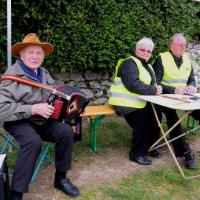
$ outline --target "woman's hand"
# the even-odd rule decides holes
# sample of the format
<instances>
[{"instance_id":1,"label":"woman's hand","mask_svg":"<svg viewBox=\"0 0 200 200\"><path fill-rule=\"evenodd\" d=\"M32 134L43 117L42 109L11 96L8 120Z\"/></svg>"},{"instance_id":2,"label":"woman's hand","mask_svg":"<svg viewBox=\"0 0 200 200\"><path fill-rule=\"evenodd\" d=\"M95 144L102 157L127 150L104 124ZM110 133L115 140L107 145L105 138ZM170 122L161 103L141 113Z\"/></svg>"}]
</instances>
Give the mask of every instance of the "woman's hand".
<instances>
[{"instance_id":1,"label":"woman's hand","mask_svg":"<svg viewBox=\"0 0 200 200\"><path fill-rule=\"evenodd\" d=\"M156 94L157 95L163 94L162 93L162 86L158 85L156 85L156 91L157 89Z\"/></svg>"}]
</instances>

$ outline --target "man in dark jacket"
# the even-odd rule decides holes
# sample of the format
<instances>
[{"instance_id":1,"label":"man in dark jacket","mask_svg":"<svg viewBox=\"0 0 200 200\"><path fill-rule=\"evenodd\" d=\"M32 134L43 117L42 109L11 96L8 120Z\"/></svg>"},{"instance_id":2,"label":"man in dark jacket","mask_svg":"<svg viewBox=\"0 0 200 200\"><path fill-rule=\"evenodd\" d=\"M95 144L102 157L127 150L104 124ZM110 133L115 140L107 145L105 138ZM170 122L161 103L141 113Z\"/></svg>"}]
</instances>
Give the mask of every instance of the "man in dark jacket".
<instances>
[{"instance_id":1,"label":"man in dark jacket","mask_svg":"<svg viewBox=\"0 0 200 200\"><path fill-rule=\"evenodd\" d=\"M111 86L111 95L109 99L109 104L113 105L116 111L119 115L123 115L125 119L130 126L133 130L133 136L131 149L129 155L130 160L142 165L148 165L152 163L152 161L146 158L149 146L149 142L154 134L154 129L157 125L150 104L147 103L139 98L138 99L138 95L158 95L162 93L162 87L155 84L155 76L152 68L148 62L152 54L153 49L154 45L153 41L149 38L144 37L137 42L135 52L134 50L134 55L129 57L125 59L120 59L117 65L114 80Z\"/></svg>"},{"instance_id":2,"label":"man in dark jacket","mask_svg":"<svg viewBox=\"0 0 200 200\"><path fill-rule=\"evenodd\" d=\"M164 53L161 53L155 61L153 65L153 68L155 72L157 83L162 85L163 89L163 93L168 94L193 94L197 92L196 84L190 60L186 51L186 39L182 33L174 34L170 39L169 44L170 50ZM186 142L184 137L180 137L172 142L173 148L177 157L185 157L185 167L191 169L196 168L195 158L189 146ZM166 107L160 107L160 111L156 110L165 114L167 121L168 128L171 128L178 120L178 116L176 110L170 109ZM180 124L179 124L170 132L170 136L172 139L181 135L183 132L182 128Z\"/></svg>"},{"instance_id":3,"label":"man in dark jacket","mask_svg":"<svg viewBox=\"0 0 200 200\"><path fill-rule=\"evenodd\" d=\"M79 191L77 187L72 184L69 179L66 178L66 173L71 167L72 153L73 139L72 128L68 125L49 118L54 111L54 107L46 103L49 96L49 91L44 90L19 83L14 81L5 80L0 83L0 120L4 122L4 127L19 143L20 149L19 149L12 178L10 200L21 200L23 196L23 193L28 192L29 183L30 183L36 161L41 150L42 140L49 141L55 143L55 165L56 169L54 183L54 187L71 196L75 196L79 195ZM12 54L20 57L13 66L9 67L5 73L5 75L16 75L22 78L49 86L52 86L54 81L46 70L41 66L45 56L53 52L54 48L50 43L45 43L40 41L36 34L30 33L20 42L12 46ZM35 116L39 116L45 119L43 124L35 124L33 118Z\"/></svg>"}]
</instances>

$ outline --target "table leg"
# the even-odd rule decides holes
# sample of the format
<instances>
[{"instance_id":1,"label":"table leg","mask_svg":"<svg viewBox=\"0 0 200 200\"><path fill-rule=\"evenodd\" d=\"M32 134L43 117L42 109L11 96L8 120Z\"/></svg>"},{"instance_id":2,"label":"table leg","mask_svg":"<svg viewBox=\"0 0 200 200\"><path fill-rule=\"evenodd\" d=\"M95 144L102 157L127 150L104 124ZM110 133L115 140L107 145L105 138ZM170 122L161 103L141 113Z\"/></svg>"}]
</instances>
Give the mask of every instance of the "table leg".
<instances>
[{"instance_id":1,"label":"table leg","mask_svg":"<svg viewBox=\"0 0 200 200\"><path fill-rule=\"evenodd\" d=\"M164 135L167 136L176 126L188 116L190 112L188 113L187 111L172 127L165 132L163 136L162 136L151 146L149 151L153 150L157 148L159 148L155 146L163 139L164 139ZM162 127L161 121L160 123L158 116L156 119L160 128ZM185 135L184 133L183 135L179 136L173 139L178 139L178 138L183 136L184 135ZM155 116L157 115L156 110L155 111ZM154 109L156 108L152 108Z\"/></svg>"},{"instance_id":2,"label":"table leg","mask_svg":"<svg viewBox=\"0 0 200 200\"><path fill-rule=\"evenodd\" d=\"M161 123L156 112L156 110L153 104L154 103L151 103L153 110L154 113L157 121L158 125L160 128L162 134L162 138L164 138L166 144L176 164L180 172L183 177L183 178L188 179L199 177L200 175L190 176L191 177L186 177L177 159L170 145L168 140L167 140L166 136L175 126L175 125L172 127L165 133ZM187 111L185 115L185 116L180 119L179 119L177 123L180 123L185 117L189 115L191 111Z\"/></svg>"}]
</instances>

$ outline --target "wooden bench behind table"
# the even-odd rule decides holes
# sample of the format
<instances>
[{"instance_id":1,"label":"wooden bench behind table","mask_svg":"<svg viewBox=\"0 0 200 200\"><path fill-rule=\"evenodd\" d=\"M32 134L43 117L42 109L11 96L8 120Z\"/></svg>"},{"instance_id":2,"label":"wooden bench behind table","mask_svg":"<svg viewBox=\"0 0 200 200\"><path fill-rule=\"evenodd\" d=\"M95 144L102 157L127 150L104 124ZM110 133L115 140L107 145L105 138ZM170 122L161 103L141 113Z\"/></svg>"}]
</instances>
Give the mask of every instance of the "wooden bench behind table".
<instances>
[{"instance_id":1,"label":"wooden bench behind table","mask_svg":"<svg viewBox=\"0 0 200 200\"><path fill-rule=\"evenodd\" d=\"M90 106L90 105L85 108L85 112L80 116L85 117L89 117L90 119L90 125L89 140L91 147L92 145L92 149L96 154L97 150L97 130L102 120L105 116L115 114L115 110L109 105L102 105Z\"/></svg>"}]
</instances>

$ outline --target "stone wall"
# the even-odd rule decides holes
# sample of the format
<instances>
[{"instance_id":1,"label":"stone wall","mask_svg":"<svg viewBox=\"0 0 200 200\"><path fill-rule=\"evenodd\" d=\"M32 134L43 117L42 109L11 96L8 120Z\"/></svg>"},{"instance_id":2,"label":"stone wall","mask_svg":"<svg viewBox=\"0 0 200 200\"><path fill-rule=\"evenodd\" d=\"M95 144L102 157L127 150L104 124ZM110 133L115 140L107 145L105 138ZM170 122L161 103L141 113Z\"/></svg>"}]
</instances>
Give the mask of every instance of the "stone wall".
<instances>
[{"instance_id":1,"label":"stone wall","mask_svg":"<svg viewBox=\"0 0 200 200\"><path fill-rule=\"evenodd\" d=\"M188 46L188 48L187 48L190 55L191 60L192 64L195 77L197 85L197 86L200 90L200 42L192 42L194 43L190 43Z\"/></svg>"},{"instance_id":2,"label":"stone wall","mask_svg":"<svg viewBox=\"0 0 200 200\"><path fill-rule=\"evenodd\" d=\"M88 70L85 72L77 73L72 73L64 74L66 73L60 74L54 74L53 77L56 81L57 86L58 85L65 84L69 86L77 87L78 88L86 94L90 99L90 104L95 105L100 105L107 104L108 98L108 94L111 83L113 78L113 74L112 73L104 72L95 72Z\"/></svg>"},{"instance_id":3,"label":"stone wall","mask_svg":"<svg viewBox=\"0 0 200 200\"><path fill-rule=\"evenodd\" d=\"M113 74L112 73L104 72L93 72L88 70L88 71L80 73L58 74L54 74L54 79L56 79L58 85L61 84L65 84L79 88L91 99L90 104L96 105L101 104L107 104L108 96L108 92L113 78ZM200 87L200 43L195 42L188 44L188 51L190 55L195 76L197 82L197 86Z\"/></svg>"}]
</instances>

